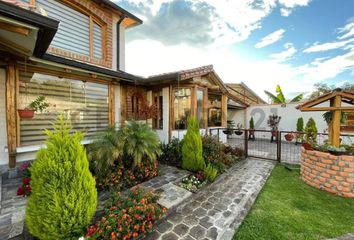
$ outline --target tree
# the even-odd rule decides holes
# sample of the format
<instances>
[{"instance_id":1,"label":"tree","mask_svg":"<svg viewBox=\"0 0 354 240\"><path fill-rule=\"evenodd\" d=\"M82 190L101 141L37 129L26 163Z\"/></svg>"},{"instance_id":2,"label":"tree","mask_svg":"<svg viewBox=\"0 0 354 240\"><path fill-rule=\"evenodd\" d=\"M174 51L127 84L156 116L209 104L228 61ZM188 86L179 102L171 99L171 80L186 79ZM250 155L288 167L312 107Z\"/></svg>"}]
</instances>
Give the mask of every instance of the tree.
<instances>
[{"instance_id":1,"label":"tree","mask_svg":"<svg viewBox=\"0 0 354 240\"><path fill-rule=\"evenodd\" d=\"M267 96L272 100L272 103L279 104L285 104L286 102L286 100L281 88L280 85L277 85L276 88L276 96L273 94L267 91L264 91ZM298 102L303 98L303 94L299 94L291 100L289 101L292 102Z\"/></svg>"},{"instance_id":2,"label":"tree","mask_svg":"<svg viewBox=\"0 0 354 240\"><path fill-rule=\"evenodd\" d=\"M316 125L316 123L312 117L308 119L308 121L305 128L305 133L306 133L305 137L306 141L311 143L315 143L317 139L317 135L318 131Z\"/></svg>"},{"instance_id":3,"label":"tree","mask_svg":"<svg viewBox=\"0 0 354 240\"><path fill-rule=\"evenodd\" d=\"M83 233L83 229L89 225L96 210L97 202L97 192L95 186L95 181L90 172L85 150L81 143L84 135L80 132L76 132L70 135L71 127L61 115L55 123L53 132L46 130L47 138L46 143L46 147L39 150L37 157L30 169L31 173L31 178L32 192L27 205L26 214L26 224L31 234L40 239L46 239L50 240L61 239L78 239Z\"/></svg>"},{"instance_id":4,"label":"tree","mask_svg":"<svg viewBox=\"0 0 354 240\"><path fill-rule=\"evenodd\" d=\"M338 87L335 86L334 85L328 86L327 84L321 83L316 83L318 84L314 84L315 88L315 90L310 94L309 98L312 99L316 98L324 94L331 92ZM338 88L340 88L346 91L354 91L354 84L351 84L347 82L348 83L345 83L341 86Z\"/></svg>"},{"instance_id":5,"label":"tree","mask_svg":"<svg viewBox=\"0 0 354 240\"><path fill-rule=\"evenodd\" d=\"M187 132L184 138L182 148L182 168L187 170L194 171L203 170L205 167L205 163L202 154L203 150L202 145L202 140L197 119L194 117L190 117L188 120Z\"/></svg>"},{"instance_id":6,"label":"tree","mask_svg":"<svg viewBox=\"0 0 354 240\"><path fill-rule=\"evenodd\" d=\"M304 125L304 121L302 117L301 117L297 119L296 129L298 132L302 132L303 130Z\"/></svg>"},{"instance_id":7,"label":"tree","mask_svg":"<svg viewBox=\"0 0 354 240\"><path fill-rule=\"evenodd\" d=\"M252 116L249 123L250 127L251 130L252 128L252 131L255 127L254 123L254 119Z\"/></svg>"}]
</instances>

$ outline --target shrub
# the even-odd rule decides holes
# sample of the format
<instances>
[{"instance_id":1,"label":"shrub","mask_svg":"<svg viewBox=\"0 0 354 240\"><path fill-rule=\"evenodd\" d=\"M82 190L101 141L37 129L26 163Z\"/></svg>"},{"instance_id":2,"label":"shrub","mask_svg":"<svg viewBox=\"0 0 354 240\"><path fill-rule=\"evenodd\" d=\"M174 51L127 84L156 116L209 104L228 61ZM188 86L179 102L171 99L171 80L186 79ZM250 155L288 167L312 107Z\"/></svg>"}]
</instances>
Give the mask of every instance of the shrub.
<instances>
[{"instance_id":1,"label":"shrub","mask_svg":"<svg viewBox=\"0 0 354 240\"><path fill-rule=\"evenodd\" d=\"M243 158L245 154L244 151L244 149L243 148L228 146L230 145L226 145L223 150L224 153L226 154L230 154L239 158Z\"/></svg>"},{"instance_id":2,"label":"shrub","mask_svg":"<svg viewBox=\"0 0 354 240\"><path fill-rule=\"evenodd\" d=\"M112 197L110 202L108 203L106 212L104 217L94 225L90 226L87 231L86 237L90 239L135 239L153 231L153 223L161 218L163 214L167 211L165 208L161 208L157 203L159 196L150 192L146 192L139 188L134 188L129 190L126 198L118 194Z\"/></svg>"},{"instance_id":3,"label":"shrub","mask_svg":"<svg viewBox=\"0 0 354 240\"><path fill-rule=\"evenodd\" d=\"M204 173L205 177L209 182L213 182L216 178L218 173L217 169L215 169L211 164L207 164L209 165L204 169Z\"/></svg>"},{"instance_id":4,"label":"shrub","mask_svg":"<svg viewBox=\"0 0 354 240\"><path fill-rule=\"evenodd\" d=\"M173 138L171 142L167 144L162 144L161 147L162 154L159 157L159 162L170 165L178 167L181 167L182 155L181 150L183 142L183 140L179 140L178 138Z\"/></svg>"},{"instance_id":5,"label":"shrub","mask_svg":"<svg viewBox=\"0 0 354 240\"><path fill-rule=\"evenodd\" d=\"M54 126L54 132L46 130L47 138L46 143L46 147L39 150L37 157L31 168L31 178L32 192L27 205L26 214L26 223L31 234L41 239L76 239L82 234L82 230L89 224L96 210L97 202L97 193L94 179L90 173L86 153L81 143L83 135L80 131L70 135L71 127L65 120L63 116L60 116Z\"/></svg>"},{"instance_id":6,"label":"shrub","mask_svg":"<svg viewBox=\"0 0 354 240\"><path fill-rule=\"evenodd\" d=\"M193 175L193 174L183 178L180 184L180 186L184 188L189 191L194 192L194 193L198 191L198 189L199 189L206 184L206 181L204 179L204 172L203 174L203 179L199 179L197 176Z\"/></svg>"},{"instance_id":7,"label":"shrub","mask_svg":"<svg viewBox=\"0 0 354 240\"><path fill-rule=\"evenodd\" d=\"M182 168L185 169L192 171L196 171L201 170L205 168L205 163L202 155L203 151L202 145L202 141L199 128L197 119L194 117L190 117L188 120L188 124L187 131L186 135L185 135L182 147Z\"/></svg>"},{"instance_id":8,"label":"shrub","mask_svg":"<svg viewBox=\"0 0 354 240\"><path fill-rule=\"evenodd\" d=\"M306 132L305 138L307 142L311 142L312 143L316 142L317 136L317 129L316 124L313 118L311 117L308 121L305 128L305 134Z\"/></svg>"},{"instance_id":9,"label":"shrub","mask_svg":"<svg viewBox=\"0 0 354 240\"><path fill-rule=\"evenodd\" d=\"M220 160L222 157L224 149L224 145L219 141L218 140L215 136L210 136L206 135L202 137L203 153L203 154L205 161L206 164L211 163L215 163L220 162Z\"/></svg>"},{"instance_id":10,"label":"shrub","mask_svg":"<svg viewBox=\"0 0 354 240\"><path fill-rule=\"evenodd\" d=\"M254 124L254 120L252 116L249 123L250 127L250 129L254 129L255 128Z\"/></svg>"},{"instance_id":11,"label":"shrub","mask_svg":"<svg viewBox=\"0 0 354 240\"><path fill-rule=\"evenodd\" d=\"M297 119L296 129L298 132L302 132L304 129L303 130L304 125L304 121L302 117L301 117Z\"/></svg>"}]
</instances>

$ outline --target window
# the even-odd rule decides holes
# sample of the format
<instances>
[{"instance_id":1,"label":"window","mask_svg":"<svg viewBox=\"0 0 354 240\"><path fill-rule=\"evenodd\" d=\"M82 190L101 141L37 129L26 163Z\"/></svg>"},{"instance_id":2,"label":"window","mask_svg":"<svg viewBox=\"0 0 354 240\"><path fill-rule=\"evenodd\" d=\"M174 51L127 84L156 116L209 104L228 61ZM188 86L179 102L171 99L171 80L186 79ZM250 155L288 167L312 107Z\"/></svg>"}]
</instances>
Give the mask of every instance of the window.
<instances>
[{"instance_id":1,"label":"window","mask_svg":"<svg viewBox=\"0 0 354 240\"><path fill-rule=\"evenodd\" d=\"M221 105L221 95L211 94L209 95L208 96L208 126L210 127L221 126L221 118L222 114Z\"/></svg>"},{"instance_id":2,"label":"window","mask_svg":"<svg viewBox=\"0 0 354 240\"><path fill-rule=\"evenodd\" d=\"M109 124L108 85L106 85L63 78L31 72L20 72L20 96L19 101L20 107L26 106L33 100L39 96L45 96L47 101L50 105L48 112L40 113L36 113L33 119L20 121L20 146L42 144L45 139L44 129L52 129L52 123L59 113L63 112L70 121L74 130L81 130L85 132L85 136L89 137L107 128Z\"/></svg>"},{"instance_id":3,"label":"window","mask_svg":"<svg viewBox=\"0 0 354 240\"><path fill-rule=\"evenodd\" d=\"M174 121L175 129L186 129L187 125L187 120L191 113L191 89L189 88L178 88L174 90Z\"/></svg>"},{"instance_id":4,"label":"window","mask_svg":"<svg viewBox=\"0 0 354 240\"><path fill-rule=\"evenodd\" d=\"M197 113L196 111L198 121L199 123L200 128L203 128L204 126L204 118L203 113L204 113L203 109L204 109L203 105L204 91L200 89L198 89L197 92Z\"/></svg>"},{"instance_id":5,"label":"window","mask_svg":"<svg viewBox=\"0 0 354 240\"><path fill-rule=\"evenodd\" d=\"M103 59L104 55L103 43L104 43L103 34L106 25L98 23L101 22L94 17L80 12L58 1L50 0L52 1L44 0L36 0L36 3L43 8L49 17L60 21L58 30L51 44L52 47L58 48L82 55L89 56L90 58Z\"/></svg>"}]
</instances>

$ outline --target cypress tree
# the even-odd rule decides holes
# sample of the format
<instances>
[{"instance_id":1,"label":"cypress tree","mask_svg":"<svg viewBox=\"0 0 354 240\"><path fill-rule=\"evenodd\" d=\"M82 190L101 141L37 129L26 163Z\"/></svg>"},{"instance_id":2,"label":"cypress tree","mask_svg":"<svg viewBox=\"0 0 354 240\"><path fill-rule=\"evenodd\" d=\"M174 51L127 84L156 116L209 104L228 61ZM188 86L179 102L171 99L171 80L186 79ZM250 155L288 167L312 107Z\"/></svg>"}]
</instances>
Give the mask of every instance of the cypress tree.
<instances>
[{"instance_id":1,"label":"cypress tree","mask_svg":"<svg viewBox=\"0 0 354 240\"><path fill-rule=\"evenodd\" d=\"M312 117L310 117L306 125L305 130L306 135L305 138L307 142L315 143L317 139L317 135L318 131L316 125L316 123Z\"/></svg>"},{"instance_id":2,"label":"cypress tree","mask_svg":"<svg viewBox=\"0 0 354 240\"><path fill-rule=\"evenodd\" d=\"M76 132L70 135L71 125L66 122L63 116L60 116L54 125L54 131L46 130L47 139L45 148L40 149L34 162L31 168L31 178L32 192L27 205L26 214L26 223L30 233L40 239L76 239L83 234L83 230L90 224L92 218L95 213L97 204L97 192L95 186L95 181L90 172L85 150L81 143L84 135L80 132Z\"/></svg>"},{"instance_id":3,"label":"cypress tree","mask_svg":"<svg viewBox=\"0 0 354 240\"><path fill-rule=\"evenodd\" d=\"M205 163L202 154L203 149L202 146L202 140L197 119L194 117L190 117L188 120L187 132L184 138L182 148L182 168L187 170L194 171L203 170L205 167Z\"/></svg>"}]
</instances>

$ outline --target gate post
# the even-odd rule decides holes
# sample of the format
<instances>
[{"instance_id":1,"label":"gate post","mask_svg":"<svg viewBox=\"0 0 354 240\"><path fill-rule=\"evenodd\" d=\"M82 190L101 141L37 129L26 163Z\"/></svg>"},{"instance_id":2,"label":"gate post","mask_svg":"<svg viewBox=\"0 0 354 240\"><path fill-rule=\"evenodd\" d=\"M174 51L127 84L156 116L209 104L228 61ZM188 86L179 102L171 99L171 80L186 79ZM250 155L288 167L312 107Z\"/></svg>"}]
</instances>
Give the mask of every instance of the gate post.
<instances>
[{"instance_id":1,"label":"gate post","mask_svg":"<svg viewBox=\"0 0 354 240\"><path fill-rule=\"evenodd\" d=\"M246 159L248 156L248 130L245 129L244 132L244 153Z\"/></svg>"},{"instance_id":2,"label":"gate post","mask_svg":"<svg viewBox=\"0 0 354 240\"><path fill-rule=\"evenodd\" d=\"M278 131L277 134L277 161L280 162L281 162L281 131Z\"/></svg>"}]
</instances>

